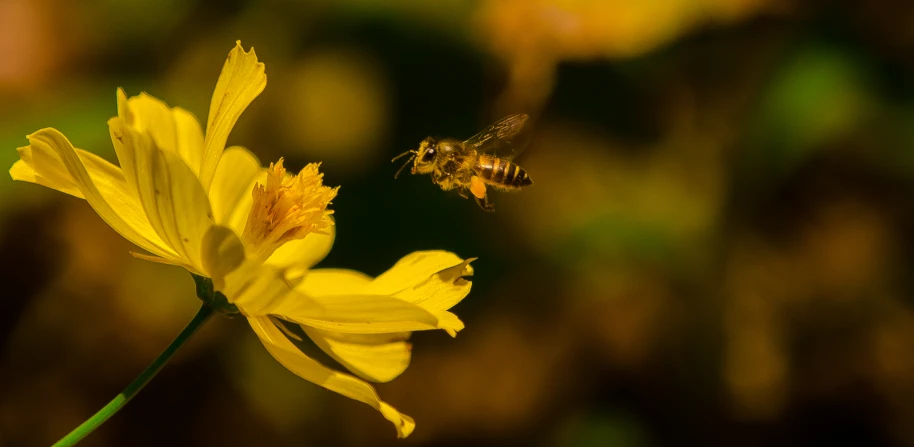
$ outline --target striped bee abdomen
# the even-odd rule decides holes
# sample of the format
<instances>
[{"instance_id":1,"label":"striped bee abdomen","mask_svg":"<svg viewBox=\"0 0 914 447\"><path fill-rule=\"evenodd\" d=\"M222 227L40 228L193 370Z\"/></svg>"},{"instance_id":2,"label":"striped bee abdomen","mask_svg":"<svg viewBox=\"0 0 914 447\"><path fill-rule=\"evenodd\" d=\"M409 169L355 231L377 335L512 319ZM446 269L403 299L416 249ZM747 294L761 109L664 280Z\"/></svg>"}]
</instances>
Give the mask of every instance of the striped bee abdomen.
<instances>
[{"instance_id":1,"label":"striped bee abdomen","mask_svg":"<svg viewBox=\"0 0 914 447\"><path fill-rule=\"evenodd\" d=\"M476 171L478 176L487 183L504 188L519 188L524 186L533 185L532 181L524 169L514 163L507 161L488 155L481 155L477 162Z\"/></svg>"}]
</instances>

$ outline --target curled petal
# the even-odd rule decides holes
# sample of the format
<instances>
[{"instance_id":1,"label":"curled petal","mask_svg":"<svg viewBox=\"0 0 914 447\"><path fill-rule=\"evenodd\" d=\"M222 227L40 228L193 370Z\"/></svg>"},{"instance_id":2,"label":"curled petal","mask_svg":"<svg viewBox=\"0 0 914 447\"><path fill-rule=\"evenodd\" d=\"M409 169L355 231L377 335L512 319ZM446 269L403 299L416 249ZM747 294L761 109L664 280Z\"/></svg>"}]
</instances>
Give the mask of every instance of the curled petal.
<instances>
[{"instance_id":1,"label":"curled petal","mask_svg":"<svg viewBox=\"0 0 914 447\"><path fill-rule=\"evenodd\" d=\"M473 272L469 264L473 259L464 260L447 251L415 252L403 258L389 270L374 280L367 276L354 271L320 269L309 271L295 287L296 291L310 297L317 302L329 301L333 306L338 304L335 300L344 300L349 298L366 301L371 297L380 302L391 298L423 309L438 320L437 328L445 329L453 337L464 325L454 314L446 311L469 294L472 283L464 278ZM373 333L416 330L402 327ZM369 333L362 330L355 331L350 329L343 332Z\"/></svg>"},{"instance_id":2,"label":"curled petal","mask_svg":"<svg viewBox=\"0 0 914 447\"><path fill-rule=\"evenodd\" d=\"M141 248L167 259L177 259L177 255L158 235L151 226L140 204L129 188L122 172L116 167L91 153L74 148L64 135L52 127L37 131L29 136L30 146L19 150L23 162L29 169L20 167L13 170L14 175L21 174L23 180L28 180L30 175L44 185L59 190L84 198L107 224L124 237Z\"/></svg>"},{"instance_id":3,"label":"curled petal","mask_svg":"<svg viewBox=\"0 0 914 447\"><path fill-rule=\"evenodd\" d=\"M404 289L393 295L399 299L416 304L431 310L445 310L449 309L461 301L470 291L472 283L464 277L472 275L473 271L469 264L476 258L470 258L458 264L435 273L420 283Z\"/></svg>"},{"instance_id":4,"label":"curled petal","mask_svg":"<svg viewBox=\"0 0 914 447\"><path fill-rule=\"evenodd\" d=\"M246 53L238 40L235 47L228 55L213 94L210 106L205 137L205 145L200 173L201 182L205 190L209 190L220 158L223 152L229 133L244 110L265 88L266 80L264 64L259 62L253 49Z\"/></svg>"},{"instance_id":5,"label":"curled petal","mask_svg":"<svg viewBox=\"0 0 914 447\"><path fill-rule=\"evenodd\" d=\"M469 293L472 283L464 277L473 275L473 269L469 264L476 258L471 258L464 260L452 253L443 251L414 252L401 259L390 269L375 279L361 273L343 269L318 269L310 271L296 287L297 291L312 296L330 295L343 293L360 294L389 295L433 311L450 309Z\"/></svg>"},{"instance_id":6,"label":"curled petal","mask_svg":"<svg viewBox=\"0 0 914 447\"><path fill-rule=\"evenodd\" d=\"M337 293L388 295L404 301L418 305L432 312L448 310L462 300L470 291L472 282L465 278L474 274L470 263L476 258L462 259L453 253L442 251L424 251L410 254L400 260L391 268L373 280L369 277L357 272L342 270L329 270L321 269L313 270L295 287L299 292L312 296L327 295Z\"/></svg>"},{"instance_id":7,"label":"curled petal","mask_svg":"<svg viewBox=\"0 0 914 447\"><path fill-rule=\"evenodd\" d=\"M253 329L272 356L289 370L304 379L321 386L327 389L367 404L379 411L386 419L393 423L400 438L404 438L410 435L416 426L412 418L399 412L393 407L382 401L372 386L365 382L352 376L329 369L318 362L308 357L298 350L272 322L268 317L248 318Z\"/></svg>"},{"instance_id":8,"label":"curled petal","mask_svg":"<svg viewBox=\"0 0 914 447\"><path fill-rule=\"evenodd\" d=\"M79 188L74 182L59 159L54 159L55 165L43 164L39 164L39 171L33 168L32 155L32 148L29 146L17 148L21 159L14 163L9 172L12 179L41 185L75 197L80 199L84 199Z\"/></svg>"},{"instance_id":9,"label":"curled petal","mask_svg":"<svg viewBox=\"0 0 914 447\"><path fill-rule=\"evenodd\" d=\"M437 273L465 262L465 261L453 253L445 251L418 251L410 254L400 259L393 267L376 278L372 285L372 290L377 293L394 294L405 289L418 285ZM473 273L470 268L469 273Z\"/></svg>"}]
</instances>

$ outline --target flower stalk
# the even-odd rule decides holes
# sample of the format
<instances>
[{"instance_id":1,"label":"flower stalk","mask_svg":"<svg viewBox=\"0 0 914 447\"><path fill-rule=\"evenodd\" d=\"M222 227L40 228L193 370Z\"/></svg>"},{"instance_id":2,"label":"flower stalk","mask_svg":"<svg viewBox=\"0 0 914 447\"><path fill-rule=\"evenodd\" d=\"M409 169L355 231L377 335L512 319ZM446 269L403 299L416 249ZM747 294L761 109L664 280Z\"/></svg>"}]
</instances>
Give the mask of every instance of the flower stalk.
<instances>
[{"instance_id":1,"label":"flower stalk","mask_svg":"<svg viewBox=\"0 0 914 447\"><path fill-rule=\"evenodd\" d=\"M190 338L213 314L213 308L204 303L195 316L178 335L150 365L141 373L119 394L100 410L56 443L53 447L64 447L74 445L91 433L105 422L127 404L155 376L174 355Z\"/></svg>"}]
</instances>

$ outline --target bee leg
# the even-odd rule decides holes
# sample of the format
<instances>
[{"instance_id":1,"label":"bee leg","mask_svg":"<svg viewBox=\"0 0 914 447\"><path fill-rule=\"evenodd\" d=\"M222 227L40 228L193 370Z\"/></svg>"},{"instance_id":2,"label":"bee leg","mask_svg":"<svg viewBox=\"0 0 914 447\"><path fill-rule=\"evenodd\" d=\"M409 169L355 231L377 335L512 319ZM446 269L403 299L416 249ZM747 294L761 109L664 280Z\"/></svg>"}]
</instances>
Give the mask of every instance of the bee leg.
<instances>
[{"instance_id":1,"label":"bee leg","mask_svg":"<svg viewBox=\"0 0 914 447\"><path fill-rule=\"evenodd\" d=\"M485 211L490 212L494 212L494 204L490 203L487 196L485 196L482 198L475 197L475 199L478 205Z\"/></svg>"},{"instance_id":2,"label":"bee leg","mask_svg":"<svg viewBox=\"0 0 914 447\"><path fill-rule=\"evenodd\" d=\"M494 212L494 205L490 203L487 196L485 183L477 176L472 176L470 183L470 191L474 196L478 205L484 210L490 212Z\"/></svg>"},{"instance_id":3,"label":"bee leg","mask_svg":"<svg viewBox=\"0 0 914 447\"><path fill-rule=\"evenodd\" d=\"M467 190L464 188L462 188L458 190L458 193L462 198L467 199L469 198L465 191Z\"/></svg>"},{"instance_id":4,"label":"bee leg","mask_svg":"<svg viewBox=\"0 0 914 447\"><path fill-rule=\"evenodd\" d=\"M432 175L432 182L437 185L441 185L447 177L439 171L435 171Z\"/></svg>"},{"instance_id":5,"label":"bee leg","mask_svg":"<svg viewBox=\"0 0 914 447\"><path fill-rule=\"evenodd\" d=\"M432 179L433 183L439 186L443 191L448 191L456 187L455 183L453 180L452 176L440 171L435 171L432 175Z\"/></svg>"}]
</instances>

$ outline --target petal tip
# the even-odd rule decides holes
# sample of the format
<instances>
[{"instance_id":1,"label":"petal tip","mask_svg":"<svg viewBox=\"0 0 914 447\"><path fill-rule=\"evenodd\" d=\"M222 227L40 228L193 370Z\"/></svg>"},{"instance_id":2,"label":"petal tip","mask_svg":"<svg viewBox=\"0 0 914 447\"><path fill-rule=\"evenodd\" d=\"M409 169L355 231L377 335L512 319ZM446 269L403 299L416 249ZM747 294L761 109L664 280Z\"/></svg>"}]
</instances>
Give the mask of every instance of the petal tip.
<instances>
[{"instance_id":1,"label":"petal tip","mask_svg":"<svg viewBox=\"0 0 914 447\"><path fill-rule=\"evenodd\" d=\"M240 39L235 42L236 44L232 51L232 52L239 51L245 55L250 55L254 57L256 61L256 55L255 50L252 45L249 50L246 51L243 46ZM259 61L258 65L263 65L263 63Z\"/></svg>"},{"instance_id":2,"label":"petal tip","mask_svg":"<svg viewBox=\"0 0 914 447\"><path fill-rule=\"evenodd\" d=\"M29 181L34 180L36 176L33 170L22 160L17 160L11 167L8 172L12 180L21 181Z\"/></svg>"},{"instance_id":3,"label":"petal tip","mask_svg":"<svg viewBox=\"0 0 914 447\"><path fill-rule=\"evenodd\" d=\"M386 419L393 423L397 431L398 438L407 438L415 429L416 425L414 420L410 417L400 412L390 405L384 402L380 402L379 410Z\"/></svg>"},{"instance_id":4,"label":"petal tip","mask_svg":"<svg viewBox=\"0 0 914 447\"><path fill-rule=\"evenodd\" d=\"M454 314L448 311L444 311L436 314L438 321L437 328L445 331L453 338L455 338L457 333L465 328L464 323Z\"/></svg>"},{"instance_id":5,"label":"petal tip","mask_svg":"<svg viewBox=\"0 0 914 447\"><path fill-rule=\"evenodd\" d=\"M123 117L131 122L133 121L131 113L128 107L128 98L126 92L122 87L118 87L116 92L116 96L117 108L118 117Z\"/></svg>"},{"instance_id":6,"label":"petal tip","mask_svg":"<svg viewBox=\"0 0 914 447\"><path fill-rule=\"evenodd\" d=\"M36 131L26 136L30 143L34 143L33 140L39 138L45 137L48 134L63 136L57 129L50 127L46 127L48 128L43 128Z\"/></svg>"},{"instance_id":7,"label":"petal tip","mask_svg":"<svg viewBox=\"0 0 914 447\"><path fill-rule=\"evenodd\" d=\"M474 272L473 268L470 264L478 259L478 257L469 257L462 263L463 267L463 273L461 276L467 277L468 276L473 276Z\"/></svg>"}]
</instances>

